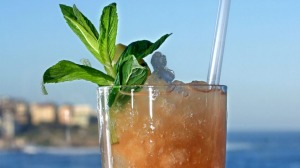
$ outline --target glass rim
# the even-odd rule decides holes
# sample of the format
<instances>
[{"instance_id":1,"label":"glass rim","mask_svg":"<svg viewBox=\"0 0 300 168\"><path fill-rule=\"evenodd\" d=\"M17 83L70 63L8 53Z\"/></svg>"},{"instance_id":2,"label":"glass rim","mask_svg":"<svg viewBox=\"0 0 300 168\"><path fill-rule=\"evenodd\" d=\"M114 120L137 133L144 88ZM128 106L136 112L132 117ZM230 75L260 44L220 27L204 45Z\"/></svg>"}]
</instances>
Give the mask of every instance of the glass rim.
<instances>
[{"instance_id":1,"label":"glass rim","mask_svg":"<svg viewBox=\"0 0 300 168\"><path fill-rule=\"evenodd\" d=\"M208 87L221 87L219 88L223 87L227 88L229 86L220 84L217 85L215 84L192 84L188 83L182 84L171 84L173 83L165 85L160 84L156 85L111 85L99 86L97 87L98 89L103 88L121 88L128 87L126 88L133 87L142 87L147 88L158 87L162 87L179 86L190 86L205 87L203 88Z\"/></svg>"},{"instance_id":2,"label":"glass rim","mask_svg":"<svg viewBox=\"0 0 300 168\"><path fill-rule=\"evenodd\" d=\"M116 89L121 93L125 95L133 96L133 92L136 95L144 95L145 92L149 92L158 91L162 94L169 94L173 91L175 87L182 87L185 89L189 87L189 88L194 90L198 92L205 92L207 93L211 91L218 90L219 90L226 94L228 89L226 85L218 85L198 84L193 84L181 83L183 84L178 84L150 85L114 85L104 86L100 86L97 88L97 92L101 94L106 92L110 94L110 91Z\"/></svg>"},{"instance_id":3,"label":"glass rim","mask_svg":"<svg viewBox=\"0 0 300 168\"><path fill-rule=\"evenodd\" d=\"M101 94L104 93L109 93L113 90L125 95L133 96L133 92L136 95L143 95L143 93L147 93L155 91L159 91L161 95L162 94L170 94L177 87L181 87L184 89L193 89L194 91L201 92L205 92L207 93L211 91L219 90L226 94L228 89L226 85L212 85L195 83L193 84L181 83L179 84L174 84L154 85L119 85L99 86L97 89L97 93Z\"/></svg>"}]
</instances>

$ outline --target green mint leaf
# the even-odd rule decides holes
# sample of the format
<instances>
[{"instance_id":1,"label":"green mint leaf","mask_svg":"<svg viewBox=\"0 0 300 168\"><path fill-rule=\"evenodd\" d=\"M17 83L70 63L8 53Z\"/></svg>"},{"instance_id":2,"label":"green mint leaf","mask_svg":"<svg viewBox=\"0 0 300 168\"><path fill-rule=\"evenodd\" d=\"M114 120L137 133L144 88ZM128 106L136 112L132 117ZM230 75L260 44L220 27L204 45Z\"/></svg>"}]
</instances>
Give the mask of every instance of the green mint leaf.
<instances>
[{"instance_id":1,"label":"green mint leaf","mask_svg":"<svg viewBox=\"0 0 300 168\"><path fill-rule=\"evenodd\" d=\"M111 107L112 107L113 103L114 103L119 91L119 88L112 88L110 91L108 101L108 106Z\"/></svg>"},{"instance_id":2,"label":"green mint leaf","mask_svg":"<svg viewBox=\"0 0 300 168\"><path fill-rule=\"evenodd\" d=\"M97 34L94 27L91 22L87 20L85 16L79 12L79 10L75 7L74 9L71 7L64 5L61 4L60 7L66 21L69 26L73 31L80 39L84 44L89 51L102 63L100 60L99 47Z\"/></svg>"},{"instance_id":3,"label":"green mint leaf","mask_svg":"<svg viewBox=\"0 0 300 168\"><path fill-rule=\"evenodd\" d=\"M127 61L125 62L124 63L121 68L122 79L121 84L124 85L140 85L144 83L147 77L148 71L148 69L147 68L140 65L138 61L135 57L134 55L129 55L129 57Z\"/></svg>"},{"instance_id":4,"label":"green mint leaf","mask_svg":"<svg viewBox=\"0 0 300 168\"><path fill-rule=\"evenodd\" d=\"M129 55L135 55L135 57L139 60L143 58L152 53L160 47L161 45L171 34L167 34L163 36L154 43L151 42L147 40L143 40L134 42L130 44L129 45L122 54L117 64L117 68L125 61L127 60Z\"/></svg>"},{"instance_id":5,"label":"green mint leaf","mask_svg":"<svg viewBox=\"0 0 300 168\"><path fill-rule=\"evenodd\" d=\"M120 73L115 80L115 85L143 85L145 82L147 78L148 74L148 65L144 62L142 66L135 57L134 55L129 55L128 58L119 69L118 73ZM120 88L113 88L110 92L109 96L108 105L111 107L115 100L118 95L119 89ZM126 102L128 99L129 101L128 96L123 96L120 98L119 96L118 101ZM123 90L127 92L130 90Z\"/></svg>"},{"instance_id":6,"label":"green mint leaf","mask_svg":"<svg viewBox=\"0 0 300 168\"><path fill-rule=\"evenodd\" d=\"M63 60L46 70L43 76L43 84L50 83L56 83L69 81L78 80L84 80L89 81L95 83L100 86L110 85L113 84L113 78L108 75L107 75L100 71L90 67L83 65L76 64L70 61Z\"/></svg>"},{"instance_id":7,"label":"green mint leaf","mask_svg":"<svg viewBox=\"0 0 300 168\"><path fill-rule=\"evenodd\" d=\"M133 87L127 87L121 88L121 92L122 91L129 93L130 93L132 88L135 88L135 91L138 91L139 86L137 85L143 85L145 82L148 76L148 68L146 63L144 66L140 65L138 61L135 57L134 55L130 55L130 58L123 64L121 74L122 72L122 85L131 86ZM123 104L129 100L130 98L131 97L127 95L123 95L117 100L120 100L121 104ZM138 86L133 86L136 85Z\"/></svg>"},{"instance_id":8,"label":"green mint leaf","mask_svg":"<svg viewBox=\"0 0 300 168\"><path fill-rule=\"evenodd\" d=\"M113 60L114 60L115 52L115 46L117 33L118 21L118 17L117 12L116 3L113 3L105 7L102 13L100 23L100 38L98 39L100 55L101 62L103 62L105 70L110 76L115 77L116 75L116 71L115 66Z\"/></svg>"},{"instance_id":9,"label":"green mint leaf","mask_svg":"<svg viewBox=\"0 0 300 168\"><path fill-rule=\"evenodd\" d=\"M78 8L77 9L76 5L73 5L73 11L78 23L84 27L87 31L89 34L93 34L96 38L97 39L99 38L99 34L97 30L90 20L80 12Z\"/></svg>"}]
</instances>

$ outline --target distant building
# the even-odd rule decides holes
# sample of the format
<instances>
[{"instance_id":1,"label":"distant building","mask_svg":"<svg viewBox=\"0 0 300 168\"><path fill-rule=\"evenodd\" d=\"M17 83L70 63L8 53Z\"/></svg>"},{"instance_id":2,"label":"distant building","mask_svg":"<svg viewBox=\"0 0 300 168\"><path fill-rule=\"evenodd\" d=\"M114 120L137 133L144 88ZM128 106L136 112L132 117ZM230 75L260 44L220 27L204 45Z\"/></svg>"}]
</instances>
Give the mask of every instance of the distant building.
<instances>
[{"instance_id":1,"label":"distant building","mask_svg":"<svg viewBox=\"0 0 300 168\"><path fill-rule=\"evenodd\" d=\"M14 100L13 100L6 98L2 97L1 99L0 97L0 118L1 116L0 132L1 136L5 138L10 138L14 137L15 133L15 129L14 112Z\"/></svg>"},{"instance_id":2,"label":"distant building","mask_svg":"<svg viewBox=\"0 0 300 168\"><path fill-rule=\"evenodd\" d=\"M4 132L3 127L3 119L1 114L0 117L0 140L1 138L4 134L4 133L3 130Z\"/></svg>"},{"instance_id":3,"label":"distant building","mask_svg":"<svg viewBox=\"0 0 300 168\"><path fill-rule=\"evenodd\" d=\"M1 98L0 99L0 113L2 113L6 110L8 110L13 111L14 107L14 102L13 100L8 98L3 97Z\"/></svg>"},{"instance_id":4,"label":"distant building","mask_svg":"<svg viewBox=\"0 0 300 168\"><path fill-rule=\"evenodd\" d=\"M0 98L0 137L5 134L5 136L12 136L15 134L21 133L31 128L31 125L35 126L39 126L41 124L52 124L57 123L63 125L85 127L87 127L91 124L95 124L97 121L96 112L89 104L69 105L68 104L57 106L50 103L38 103L28 104L27 102L9 98Z\"/></svg>"},{"instance_id":5,"label":"distant building","mask_svg":"<svg viewBox=\"0 0 300 168\"><path fill-rule=\"evenodd\" d=\"M56 119L56 106L52 104L31 104L30 107L31 123L34 125L38 125L42 123L46 123L50 124L51 123L55 123Z\"/></svg>"},{"instance_id":6,"label":"distant building","mask_svg":"<svg viewBox=\"0 0 300 168\"><path fill-rule=\"evenodd\" d=\"M15 103L15 120L17 124L22 125L26 125L30 124L30 116L28 106L28 104L24 102L23 102L20 101Z\"/></svg>"},{"instance_id":7,"label":"distant building","mask_svg":"<svg viewBox=\"0 0 300 168\"><path fill-rule=\"evenodd\" d=\"M72 125L74 125L82 127L87 127L89 124L91 114L94 112L92 108L88 105L85 104L81 105L75 105L73 108L73 112L71 120Z\"/></svg>"},{"instance_id":8,"label":"distant building","mask_svg":"<svg viewBox=\"0 0 300 168\"><path fill-rule=\"evenodd\" d=\"M15 135L15 126L14 117L12 111L7 110L3 111L3 113L2 118L3 116L2 123L2 131L1 131L3 135L4 138L13 138Z\"/></svg>"},{"instance_id":9,"label":"distant building","mask_svg":"<svg viewBox=\"0 0 300 168\"><path fill-rule=\"evenodd\" d=\"M69 105L62 105L58 107L58 120L59 124L64 125L71 125L71 120L73 116L73 106Z\"/></svg>"}]
</instances>

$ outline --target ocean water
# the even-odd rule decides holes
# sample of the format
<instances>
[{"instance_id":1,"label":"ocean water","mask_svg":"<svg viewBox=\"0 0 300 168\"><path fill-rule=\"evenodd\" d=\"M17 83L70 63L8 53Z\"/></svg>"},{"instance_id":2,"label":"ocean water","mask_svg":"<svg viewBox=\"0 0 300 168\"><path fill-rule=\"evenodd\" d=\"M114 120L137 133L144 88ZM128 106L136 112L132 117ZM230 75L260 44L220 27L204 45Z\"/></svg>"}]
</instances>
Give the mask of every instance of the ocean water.
<instances>
[{"instance_id":1,"label":"ocean water","mask_svg":"<svg viewBox=\"0 0 300 168\"><path fill-rule=\"evenodd\" d=\"M269 132L251 133L228 133L227 156L227 168L300 168L300 132Z\"/></svg>"},{"instance_id":2,"label":"ocean water","mask_svg":"<svg viewBox=\"0 0 300 168\"><path fill-rule=\"evenodd\" d=\"M250 132L228 133L227 156L227 160L226 167L229 168L300 168L300 132L262 132L260 133ZM72 149L64 148L66 149L48 148L28 148L24 151L0 151L0 168L100 168L100 155L97 149Z\"/></svg>"}]
</instances>

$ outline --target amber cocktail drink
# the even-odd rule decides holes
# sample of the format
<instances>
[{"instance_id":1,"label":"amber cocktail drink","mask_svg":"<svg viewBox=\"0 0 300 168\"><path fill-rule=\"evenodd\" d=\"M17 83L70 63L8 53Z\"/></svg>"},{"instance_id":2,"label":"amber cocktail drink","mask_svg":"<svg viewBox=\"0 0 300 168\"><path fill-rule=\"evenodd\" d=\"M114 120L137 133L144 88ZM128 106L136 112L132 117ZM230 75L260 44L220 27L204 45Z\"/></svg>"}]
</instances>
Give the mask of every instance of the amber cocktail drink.
<instances>
[{"instance_id":1,"label":"amber cocktail drink","mask_svg":"<svg viewBox=\"0 0 300 168\"><path fill-rule=\"evenodd\" d=\"M164 86L125 86L119 87L120 91L114 104L110 108L107 104L112 87L100 87L98 90L99 102L98 106L100 130L100 142L103 167L112 167L116 168L131 167L143 168L152 167L172 168L181 167L192 168L190 167L220 168L225 167L226 139L226 86L199 85L192 82L189 84L182 84L178 85L172 84Z\"/></svg>"}]
</instances>

